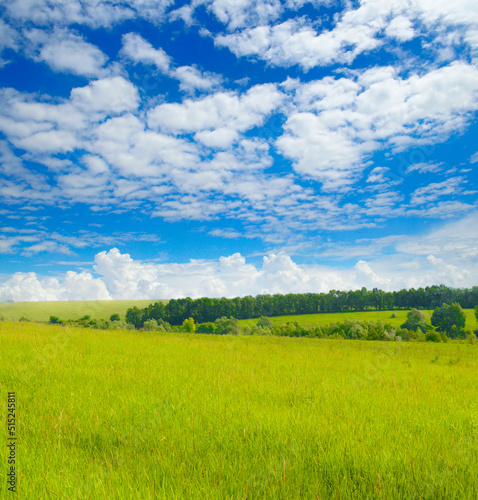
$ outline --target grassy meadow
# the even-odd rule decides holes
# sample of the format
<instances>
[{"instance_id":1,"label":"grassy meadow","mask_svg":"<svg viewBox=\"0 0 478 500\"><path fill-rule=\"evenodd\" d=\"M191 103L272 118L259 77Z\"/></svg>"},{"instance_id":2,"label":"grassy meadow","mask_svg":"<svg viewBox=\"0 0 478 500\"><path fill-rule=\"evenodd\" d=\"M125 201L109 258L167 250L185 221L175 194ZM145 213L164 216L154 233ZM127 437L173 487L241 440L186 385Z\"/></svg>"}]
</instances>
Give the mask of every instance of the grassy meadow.
<instances>
[{"instance_id":1,"label":"grassy meadow","mask_svg":"<svg viewBox=\"0 0 478 500\"><path fill-rule=\"evenodd\" d=\"M71 319L75 320L89 314L93 319L109 319L111 315L117 313L124 319L125 314L128 308L135 306L139 308L143 308L155 301L147 300L113 300L99 301L53 301L31 302L0 302L0 316L9 321L17 321L23 317L33 321L48 321L51 315L56 316L63 320Z\"/></svg>"},{"instance_id":2,"label":"grassy meadow","mask_svg":"<svg viewBox=\"0 0 478 500\"><path fill-rule=\"evenodd\" d=\"M326 313L297 315L271 317L269 318L274 325L290 322L296 322L303 326L326 325L336 322L342 322L347 319L362 321L381 321L384 323L389 323L395 327L399 327L406 322L408 310L397 310L395 311L374 311L352 312ZM466 328L473 330L478 329L478 323L473 309L464 309L466 316ZM250 319L240 320L239 324L252 326L256 324L258 319ZM423 310L427 317L427 323L430 324L430 320L433 310ZM391 317L394 313L397 317Z\"/></svg>"},{"instance_id":3,"label":"grassy meadow","mask_svg":"<svg viewBox=\"0 0 478 500\"><path fill-rule=\"evenodd\" d=\"M17 399L18 467L19 473L18 498L27 499L305 499L476 499L478 494L478 346L463 342L435 343L373 342L325 339L167 334L130 331L105 331L23 323L0 323L0 408L5 422L7 393L14 390ZM7 498L6 481L1 482L0 497ZM6 450L1 462L6 477Z\"/></svg>"}]
</instances>

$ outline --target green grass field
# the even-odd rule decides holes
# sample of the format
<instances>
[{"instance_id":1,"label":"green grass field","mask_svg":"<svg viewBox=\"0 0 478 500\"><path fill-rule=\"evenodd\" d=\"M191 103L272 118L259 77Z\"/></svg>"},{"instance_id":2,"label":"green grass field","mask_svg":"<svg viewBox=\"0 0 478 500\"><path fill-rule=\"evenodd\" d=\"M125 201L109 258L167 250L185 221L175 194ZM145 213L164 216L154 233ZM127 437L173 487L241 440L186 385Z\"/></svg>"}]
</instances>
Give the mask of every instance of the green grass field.
<instances>
[{"instance_id":1,"label":"green grass field","mask_svg":"<svg viewBox=\"0 0 478 500\"><path fill-rule=\"evenodd\" d=\"M32 302L20 302L0 303L0 317L4 317L7 321L18 321L22 316L32 321L48 321L51 315L58 316L61 320L78 319L86 315L90 315L93 319L103 319L108 320L112 314L119 313L123 320L127 309L134 306L139 308L143 308L155 301L149 300L114 300L109 301L54 301Z\"/></svg>"},{"instance_id":2,"label":"green grass field","mask_svg":"<svg viewBox=\"0 0 478 500\"><path fill-rule=\"evenodd\" d=\"M389 323L396 328L405 323L408 311L404 310L398 310L396 311L374 311L354 312L332 313L326 313L303 315L284 316L272 317L270 319L273 324L278 324L290 322L296 322L303 326L326 325L336 322L342 322L347 319L363 321L380 321ZM473 309L464 309L466 316L466 328L473 330L478 329L478 324ZM240 324L252 326L257 324L258 319L239 320ZM425 310L423 311L427 316L427 321L429 324L433 310ZM396 318L391 317L394 312L396 314Z\"/></svg>"},{"instance_id":3,"label":"green grass field","mask_svg":"<svg viewBox=\"0 0 478 500\"><path fill-rule=\"evenodd\" d=\"M159 334L131 331L103 331L54 326L0 322L0 405L3 423L6 418L7 391L17 393L18 498L27 499L330 499L476 499L478 494L478 345L455 342L444 344L259 337ZM0 485L0 497L8 499L5 479ZM7 468L5 450L1 455L4 479Z\"/></svg>"}]
</instances>

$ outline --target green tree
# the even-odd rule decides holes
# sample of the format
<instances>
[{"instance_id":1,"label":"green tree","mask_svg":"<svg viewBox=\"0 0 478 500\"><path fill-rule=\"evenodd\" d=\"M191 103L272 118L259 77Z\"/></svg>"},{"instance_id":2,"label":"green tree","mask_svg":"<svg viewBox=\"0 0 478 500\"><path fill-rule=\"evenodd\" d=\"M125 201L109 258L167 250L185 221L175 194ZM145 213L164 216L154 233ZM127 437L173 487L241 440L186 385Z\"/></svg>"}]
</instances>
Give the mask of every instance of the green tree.
<instances>
[{"instance_id":1,"label":"green tree","mask_svg":"<svg viewBox=\"0 0 478 500\"><path fill-rule=\"evenodd\" d=\"M428 329L425 321L427 316L421 311L417 309L413 308L407 313L407 321L400 327L410 330L416 331L419 327L423 333Z\"/></svg>"},{"instance_id":2,"label":"green tree","mask_svg":"<svg viewBox=\"0 0 478 500\"><path fill-rule=\"evenodd\" d=\"M466 320L466 316L460 305L456 303L449 305L444 303L442 307L436 307L431 318L431 323L440 331L446 333L449 337L454 338L462 335Z\"/></svg>"},{"instance_id":3,"label":"green tree","mask_svg":"<svg viewBox=\"0 0 478 500\"><path fill-rule=\"evenodd\" d=\"M272 321L267 317L262 315L256 325L260 327L272 329L273 327Z\"/></svg>"},{"instance_id":4,"label":"green tree","mask_svg":"<svg viewBox=\"0 0 478 500\"><path fill-rule=\"evenodd\" d=\"M53 316L50 316L49 321L50 324L58 324L60 322L59 317L55 316L51 315Z\"/></svg>"},{"instance_id":5,"label":"green tree","mask_svg":"<svg viewBox=\"0 0 478 500\"><path fill-rule=\"evenodd\" d=\"M116 313L110 316L110 321L120 321L120 315Z\"/></svg>"},{"instance_id":6,"label":"green tree","mask_svg":"<svg viewBox=\"0 0 478 500\"><path fill-rule=\"evenodd\" d=\"M141 310L135 306L133 308L129 308L126 313L126 322L132 324L136 328L140 328L143 324L143 310Z\"/></svg>"},{"instance_id":7,"label":"green tree","mask_svg":"<svg viewBox=\"0 0 478 500\"><path fill-rule=\"evenodd\" d=\"M215 320L216 327L216 332L214 333L221 334L232 334L237 335L240 331L240 326L237 319L233 317L228 318L226 317L222 317Z\"/></svg>"},{"instance_id":8,"label":"green tree","mask_svg":"<svg viewBox=\"0 0 478 500\"><path fill-rule=\"evenodd\" d=\"M190 333L194 333L196 330L196 326L193 318L191 317L189 318L184 320L182 325L186 332Z\"/></svg>"}]
</instances>

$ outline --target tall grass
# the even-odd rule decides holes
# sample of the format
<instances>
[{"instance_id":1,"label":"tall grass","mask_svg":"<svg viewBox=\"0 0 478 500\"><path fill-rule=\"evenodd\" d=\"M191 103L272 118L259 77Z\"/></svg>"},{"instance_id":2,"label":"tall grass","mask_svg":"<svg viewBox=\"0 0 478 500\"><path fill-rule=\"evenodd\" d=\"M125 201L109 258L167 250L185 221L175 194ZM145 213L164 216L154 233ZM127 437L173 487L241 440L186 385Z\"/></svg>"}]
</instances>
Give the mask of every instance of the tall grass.
<instances>
[{"instance_id":1,"label":"tall grass","mask_svg":"<svg viewBox=\"0 0 478 500\"><path fill-rule=\"evenodd\" d=\"M161 334L141 332L108 332L40 325L4 323L0 325L0 372L2 420L5 416L7 391L16 391L18 404L19 498L118 499L301 499L305 498L376 499L412 498L464 499L478 498L478 390L477 386L478 346L464 343L433 344L427 343L371 342L289 338ZM6 496L6 484L2 482L0 495Z\"/></svg>"}]
</instances>

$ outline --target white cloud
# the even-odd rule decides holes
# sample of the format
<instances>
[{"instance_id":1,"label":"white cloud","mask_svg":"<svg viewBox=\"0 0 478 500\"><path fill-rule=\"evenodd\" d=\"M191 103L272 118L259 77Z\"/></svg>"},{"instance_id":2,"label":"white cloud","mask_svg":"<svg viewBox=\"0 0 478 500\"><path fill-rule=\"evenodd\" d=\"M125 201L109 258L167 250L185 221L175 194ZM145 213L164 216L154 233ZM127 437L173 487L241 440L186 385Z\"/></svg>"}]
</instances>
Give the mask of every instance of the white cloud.
<instances>
[{"instance_id":1,"label":"white cloud","mask_svg":"<svg viewBox=\"0 0 478 500\"><path fill-rule=\"evenodd\" d=\"M170 64L171 63L170 58L161 48L156 49L147 41L138 34L136 33L127 33L122 37L123 46L121 50L122 54L133 61L156 66L161 71L164 73L168 73Z\"/></svg>"},{"instance_id":2,"label":"white cloud","mask_svg":"<svg viewBox=\"0 0 478 500\"><path fill-rule=\"evenodd\" d=\"M434 173L438 172L442 169L443 163L441 162L437 163L431 162L422 162L420 163L414 163L408 166L406 170L406 174L410 174L411 172L428 173Z\"/></svg>"},{"instance_id":3,"label":"white cloud","mask_svg":"<svg viewBox=\"0 0 478 500\"><path fill-rule=\"evenodd\" d=\"M190 66L182 66L173 71L172 75L180 81L180 89L186 92L193 93L197 90L204 92L217 88L221 82L221 76L207 72L206 73L199 71L196 67Z\"/></svg>"},{"instance_id":4,"label":"white cloud","mask_svg":"<svg viewBox=\"0 0 478 500\"><path fill-rule=\"evenodd\" d=\"M0 19L0 68L4 66L8 62L1 58L3 51L8 48L16 50L18 49L19 36L15 30L7 24L6 24L4 20Z\"/></svg>"},{"instance_id":5,"label":"white cloud","mask_svg":"<svg viewBox=\"0 0 478 500\"><path fill-rule=\"evenodd\" d=\"M407 17L403 16L397 16L386 26L385 32L389 37L398 39L399 41L404 42L412 39L415 35L411 21Z\"/></svg>"},{"instance_id":6,"label":"white cloud","mask_svg":"<svg viewBox=\"0 0 478 500\"><path fill-rule=\"evenodd\" d=\"M70 96L71 101L81 112L90 113L101 112L110 115L111 113L118 114L127 111L132 111L136 110L139 104L139 94L137 88L130 82L119 76L116 76L91 82L86 86L72 89Z\"/></svg>"},{"instance_id":7,"label":"white cloud","mask_svg":"<svg viewBox=\"0 0 478 500\"><path fill-rule=\"evenodd\" d=\"M379 47L386 46L387 39L392 38L401 44L414 38L423 26L434 41L427 47L443 56L447 51L453 54L456 37L450 37L447 28L452 26L455 32L460 32L463 40L472 46L477 47L478 17L472 0L459 0L455 2L424 0L393 0L386 2L379 0L361 0L355 9L348 6L336 16L335 23L330 30L323 30L307 19L290 19L271 26L270 24L279 18L278 11L276 16L252 17L255 11L254 5L242 2L242 16L237 12L241 7L237 6L234 18L237 22L228 24L229 33L216 35L215 41L216 45L227 47L237 56L255 56L277 66L288 66L299 65L306 71L315 66L338 63L349 64L359 55ZM228 22L227 11L223 15L223 22ZM249 22L243 22L247 17L246 11L251 16ZM417 25L417 32L413 25Z\"/></svg>"},{"instance_id":8,"label":"white cloud","mask_svg":"<svg viewBox=\"0 0 478 500\"><path fill-rule=\"evenodd\" d=\"M213 0L208 2L208 7L222 23L226 24L230 30L236 29L238 27L262 24L267 23L272 20L276 20L282 11L282 6L280 0Z\"/></svg>"},{"instance_id":9,"label":"white cloud","mask_svg":"<svg viewBox=\"0 0 478 500\"><path fill-rule=\"evenodd\" d=\"M205 130L197 132L194 137L196 141L198 141L206 146L210 148L221 149L230 147L238 138L239 136L236 131L226 127L221 127L210 130Z\"/></svg>"},{"instance_id":10,"label":"white cloud","mask_svg":"<svg viewBox=\"0 0 478 500\"><path fill-rule=\"evenodd\" d=\"M261 125L267 115L277 108L283 99L282 95L273 84L265 84L252 87L245 93L240 95L230 92L219 92L196 100L188 99L179 104L173 103L162 104L151 110L148 114L148 122L149 126L176 133L193 132L215 129L219 127L228 128L238 131L244 131L254 126Z\"/></svg>"},{"instance_id":11,"label":"white cloud","mask_svg":"<svg viewBox=\"0 0 478 500\"><path fill-rule=\"evenodd\" d=\"M344 290L376 287L387 290L424 286L443 283L449 286L463 287L476 285L478 277L478 215L476 212L466 217L419 236L404 236L388 237L382 243L369 240L370 245L363 246L361 252L370 255L371 246L378 244L377 248L394 248L394 253L388 251L372 260L360 258L354 263L347 266L327 266L322 263L323 257L319 254L304 264L298 264L285 253L271 253L264 256L261 265L252 265L239 253L213 260L204 261L192 260L186 263L145 263L133 260L128 254L121 254L116 248L98 253L95 258L94 271L99 277L94 278L92 272L76 273L69 271L61 279L51 278L41 278L32 273L17 273L0 285L0 300L62 300L103 299L148 299L209 296L210 297L256 295L262 293L287 293L326 292L332 289ZM352 248L343 249L344 256L361 255Z\"/></svg>"},{"instance_id":12,"label":"white cloud","mask_svg":"<svg viewBox=\"0 0 478 500\"><path fill-rule=\"evenodd\" d=\"M367 25L339 27L332 31L318 34L315 29L303 20L294 19L286 21L273 27L263 26L247 29L239 33L216 36L215 43L221 47L227 47L237 56L257 56L275 66L292 66L298 64L306 71L318 65L329 65L337 62L346 63L352 62L358 54L374 49L379 43L375 36L376 30Z\"/></svg>"},{"instance_id":13,"label":"white cloud","mask_svg":"<svg viewBox=\"0 0 478 500\"><path fill-rule=\"evenodd\" d=\"M107 62L108 58L99 48L92 44L85 41L83 37L65 30L61 30L50 33L38 30L33 30L25 34L35 46L36 45L34 57L35 61L42 61L48 64L54 71L61 72L67 72L88 77L104 75L104 66Z\"/></svg>"},{"instance_id":14,"label":"white cloud","mask_svg":"<svg viewBox=\"0 0 478 500\"><path fill-rule=\"evenodd\" d=\"M64 0L53 2L46 0L13 0L4 6L9 17L21 23L31 22L42 26L59 25L84 24L94 28L112 26L128 19L145 18L155 23L160 23L164 18L165 9L172 4L172 0L126 0L121 2L105 0Z\"/></svg>"},{"instance_id":15,"label":"white cloud","mask_svg":"<svg viewBox=\"0 0 478 500\"><path fill-rule=\"evenodd\" d=\"M416 189L411 195L411 203L413 206L420 205L436 201L440 197L454 195L463 195L466 182L463 177L455 177L439 183L432 183L426 186Z\"/></svg>"},{"instance_id":16,"label":"white cloud","mask_svg":"<svg viewBox=\"0 0 478 500\"><path fill-rule=\"evenodd\" d=\"M455 131L464 127L470 118L470 112L478 109L478 69L465 63L457 62L422 75L414 74L403 80L392 67L370 69L354 78L333 79L329 77L303 84L293 80L285 81L284 88L290 92L294 91L295 104L289 107L287 121L284 126L285 133L277 139L277 146L282 153L294 161L294 168L298 173L318 179L329 190L350 186L361 174L368 154L382 147L384 143L398 151L414 144L423 144L442 141Z\"/></svg>"},{"instance_id":17,"label":"white cloud","mask_svg":"<svg viewBox=\"0 0 478 500\"><path fill-rule=\"evenodd\" d=\"M55 278L38 278L35 273L16 273L8 280L4 283L0 285L0 301L34 301L69 300L110 300L111 296L108 292L104 283L101 279L94 278L90 273L76 273L68 271L61 282Z\"/></svg>"}]
</instances>

